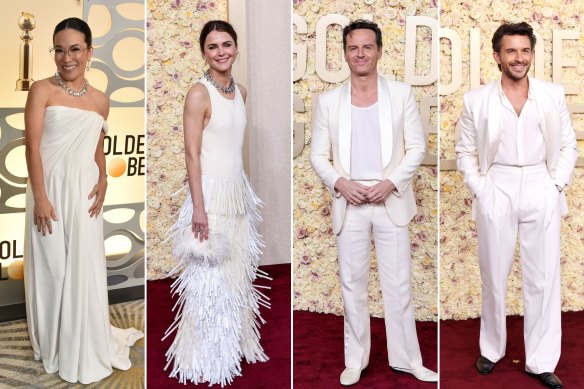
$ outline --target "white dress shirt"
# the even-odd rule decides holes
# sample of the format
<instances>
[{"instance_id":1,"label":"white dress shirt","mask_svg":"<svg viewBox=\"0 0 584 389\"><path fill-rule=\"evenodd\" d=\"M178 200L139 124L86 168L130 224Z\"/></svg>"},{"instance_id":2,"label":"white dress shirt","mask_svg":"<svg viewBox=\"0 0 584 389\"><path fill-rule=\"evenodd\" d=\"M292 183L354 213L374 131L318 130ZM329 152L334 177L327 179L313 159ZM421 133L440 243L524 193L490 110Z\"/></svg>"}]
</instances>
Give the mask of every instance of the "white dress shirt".
<instances>
[{"instance_id":1,"label":"white dress shirt","mask_svg":"<svg viewBox=\"0 0 584 389\"><path fill-rule=\"evenodd\" d=\"M351 105L351 170L350 174L352 180L382 180L380 127L379 122L379 106L377 102L368 107L358 107Z\"/></svg>"},{"instance_id":2,"label":"white dress shirt","mask_svg":"<svg viewBox=\"0 0 584 389\"><path fill-rule=\"evenodd\" d=\"M529 86L528 97L518 117L511 103L505 94L499 83L499 94L501 98L502 109L501 112L501 130L499 147L495 156L493 163L502 165L515 166L527 166L536 165L545 161L546 157L546 153L544 139L539 124L537 107L533 95L531 85Z\"/></svg>"}]
</instances>

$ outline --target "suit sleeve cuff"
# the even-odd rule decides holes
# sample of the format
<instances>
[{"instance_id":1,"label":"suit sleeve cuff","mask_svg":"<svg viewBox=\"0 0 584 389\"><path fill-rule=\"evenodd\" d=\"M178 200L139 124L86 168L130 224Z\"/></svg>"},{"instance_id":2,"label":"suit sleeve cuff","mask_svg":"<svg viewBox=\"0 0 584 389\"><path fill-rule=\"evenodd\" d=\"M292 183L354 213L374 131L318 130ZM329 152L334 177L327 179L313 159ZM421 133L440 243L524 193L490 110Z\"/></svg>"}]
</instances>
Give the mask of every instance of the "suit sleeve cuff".
<instances>
[{"instance_id":1,"label":"suit sleeve cuff","mask_svg":"<svg viewBox=\"0 0 584 389\"><path fill-rule=\"evenodd\" d=\"M391 176L385 179L389 180L395 186L395 190L392 193L396 195L397 197L401 197L404 192L407 188L410 185L411 181L401 182L394 177Z\"/></svg>"},{"instance_id":2,"label":"suit sleeve cuff","mask_svg":"<svg viewBox=\"0 0 584 389\"><path fill-rule=\"evenodd\" d=\"M338 198L341 194L340 193L335 187L336 182L342 177L340 173L339 175L338 172L331 180L328 184L327 186L332 195Z\"/></svg>"}]
</instances>

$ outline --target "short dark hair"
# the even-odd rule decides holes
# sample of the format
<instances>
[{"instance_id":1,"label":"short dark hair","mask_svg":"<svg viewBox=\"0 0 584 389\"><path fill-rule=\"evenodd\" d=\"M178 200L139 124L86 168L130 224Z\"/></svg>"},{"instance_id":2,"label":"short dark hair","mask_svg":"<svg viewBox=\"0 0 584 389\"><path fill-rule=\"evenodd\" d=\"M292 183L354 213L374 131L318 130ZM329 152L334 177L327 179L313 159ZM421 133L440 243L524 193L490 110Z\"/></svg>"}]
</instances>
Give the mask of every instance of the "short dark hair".
<instances>
[{"instance_id":1,"label":"short dark hair","mask_svg":"<svg viewBox=\"0 0 584 389\"><path fill-rule=\"evenodd\" d=\"M382 47L382 34L380 29L376 23L366 20L362 19L358 19L349 23L348 25L343 28L343 50L346 50L347 40L347 36L353 31L359 29L366 29L370 30L374 32L376 36L376 42L378 49Z\"/></svg>"},{"instance_id":2,"label":"short dark hair","mask_svg":"<svg viewBox=\"0 0 584 389\"><path fill-rule=\"evenodd\" d=\"M92 33L90 28L88 24L84 20L74 17L63 20L57 24L54 30L53 37L53 45L54 43L54 39L56 34L61 31L67 29L73 29L78 31L84 34L85 38L85 42L88 48L92 47Z\"/></svg>"},{"instance_id":3,"label":"short dark hair","mask_svg":"<svg viewBox=\"0 0 584 389\"><path fill-rule=\"evenodd\" d=\"M500 53L501 47L501 42L504 36L510 36L514 35L527 36L530 41L532 51L536 44L536 38L533 32L533 28L529 24L525 22L521 22L519 23L503 23L495 32L492 38L492 47L494 52ZM498 65L500 71L501 69L501 65Z\"/></svg>"},{"instance_id":4,"label":"short dark hair","mask_svg":"<svg viewBox=\"0 0 584 389\"><path fill-rule=\"evenodd\" d=\"M220 20L213 20L207 22L203 27L200 34L199 40L201 52L205 51L204 50L204 44L206 39L210 32L215 31L225 32L229 34L234 41L236 48L237 46L237 34L231 24L227 22Z\"/></svg>"}]
</instances>

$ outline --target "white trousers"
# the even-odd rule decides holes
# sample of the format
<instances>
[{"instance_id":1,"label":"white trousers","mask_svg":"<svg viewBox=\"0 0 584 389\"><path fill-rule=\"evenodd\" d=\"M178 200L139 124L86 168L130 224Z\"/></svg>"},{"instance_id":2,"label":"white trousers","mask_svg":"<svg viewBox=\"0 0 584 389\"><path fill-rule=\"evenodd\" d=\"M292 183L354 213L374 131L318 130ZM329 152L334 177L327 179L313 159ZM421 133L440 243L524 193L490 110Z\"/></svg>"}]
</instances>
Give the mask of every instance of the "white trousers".
<instances>
[{"instance_id":1,"label":"white trousers","mask_svg":"<svg viewBox=\"0 0 584 389\"><path fill-rule=\"evenodd\" d=\"M477 211L479 258L482 282L482 307L480 337L480 353L494 363L505 355L506 339L506 303L507 280L513 264L517 237L519 233L524 301L524 335L527 371L533 373L553 372L559 360L561 348L560 246L560 196L544 163L536 166L516 167L493 165L488 171L484 188L479 195Z\"/></svg>"},{"instance_id":2,"label":"white trousers","mask_svg":"<svg viewBox=\"0 0 584 389\"><path fill-rule=\"evenodd\" d=\"M388 341L388 357L390 366L408 369L413 369L422 365L422 361L416 332L411 291L410 244L408 228L396 226L390 219L384 205L367 204L358 206L348 205L343 227L337 238L341 282L345 313L344 326L344 344L345 364L346 368L363 369L368 365L371 339L368 303L368 285L372 236L375 244L380 275L384 306L386 333Z\"/></svg>"}]
</instances>

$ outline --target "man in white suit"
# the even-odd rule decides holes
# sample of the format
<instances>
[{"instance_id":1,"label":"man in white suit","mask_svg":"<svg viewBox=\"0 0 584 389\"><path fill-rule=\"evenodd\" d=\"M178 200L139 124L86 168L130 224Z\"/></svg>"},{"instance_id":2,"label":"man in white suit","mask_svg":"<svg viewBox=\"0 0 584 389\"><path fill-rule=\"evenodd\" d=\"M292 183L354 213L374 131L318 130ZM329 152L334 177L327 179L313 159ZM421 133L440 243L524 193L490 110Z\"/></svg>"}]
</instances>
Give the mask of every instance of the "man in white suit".
<instances>
[{"instance_id":1,"label":"man in white suit","mask_svg":"<svg viewBox=\"0 0 584 389\"><path fill-rule=\"evenodd\" d=\"M437 374L423 367L415 328L410 279L410 247L408 224L417 211L411 180L425 154L425 139L412 88L405 84L386 80L377 74L377 63L382 54L381 32L375 23L359 19L343 29L344 55L350 69L350 80L342 86L319 96L312 127L311 158L312 166L333 195L333 229L337 239L340 273L345 313L344 332L345 368L340 378L341 384L347 386L357 383L362 370L368 366L370 347L370 320L368 308L368 276L371 238L373 237L377 253L384 304L389 363L394 370L410 373L422 381L437 381ZM333 153L333 164L329 160L331 146Z\"/></svg>"},{"instance_id":2,"label":"man in white suit","mask_svg":"<svg viewBox=\"0 0 584 389\"><path fill-rule=\"evenodd\" d=\"M532 61L536 39L530 25L523 23L503 24L496 31L492 40L494 58L502 72L501 79L466 93L464 97L464 110L458 124L457 164L473 197L473 217L477 221L479 258L482 282L482 306L480 336L480 354L476 366L480 374L489 374L505 353L506 339L505 307L507 280L513 264L517 236L519 232L524 300L525 371L539 377L544 385L551 388L561 388L562 384L559 378L553 373L560 357L561 338L560 259L560 217L567 213L564 188L570 181L577 157L576 141L562 87L527 76Z\"/></svg>"}]
</instances>

